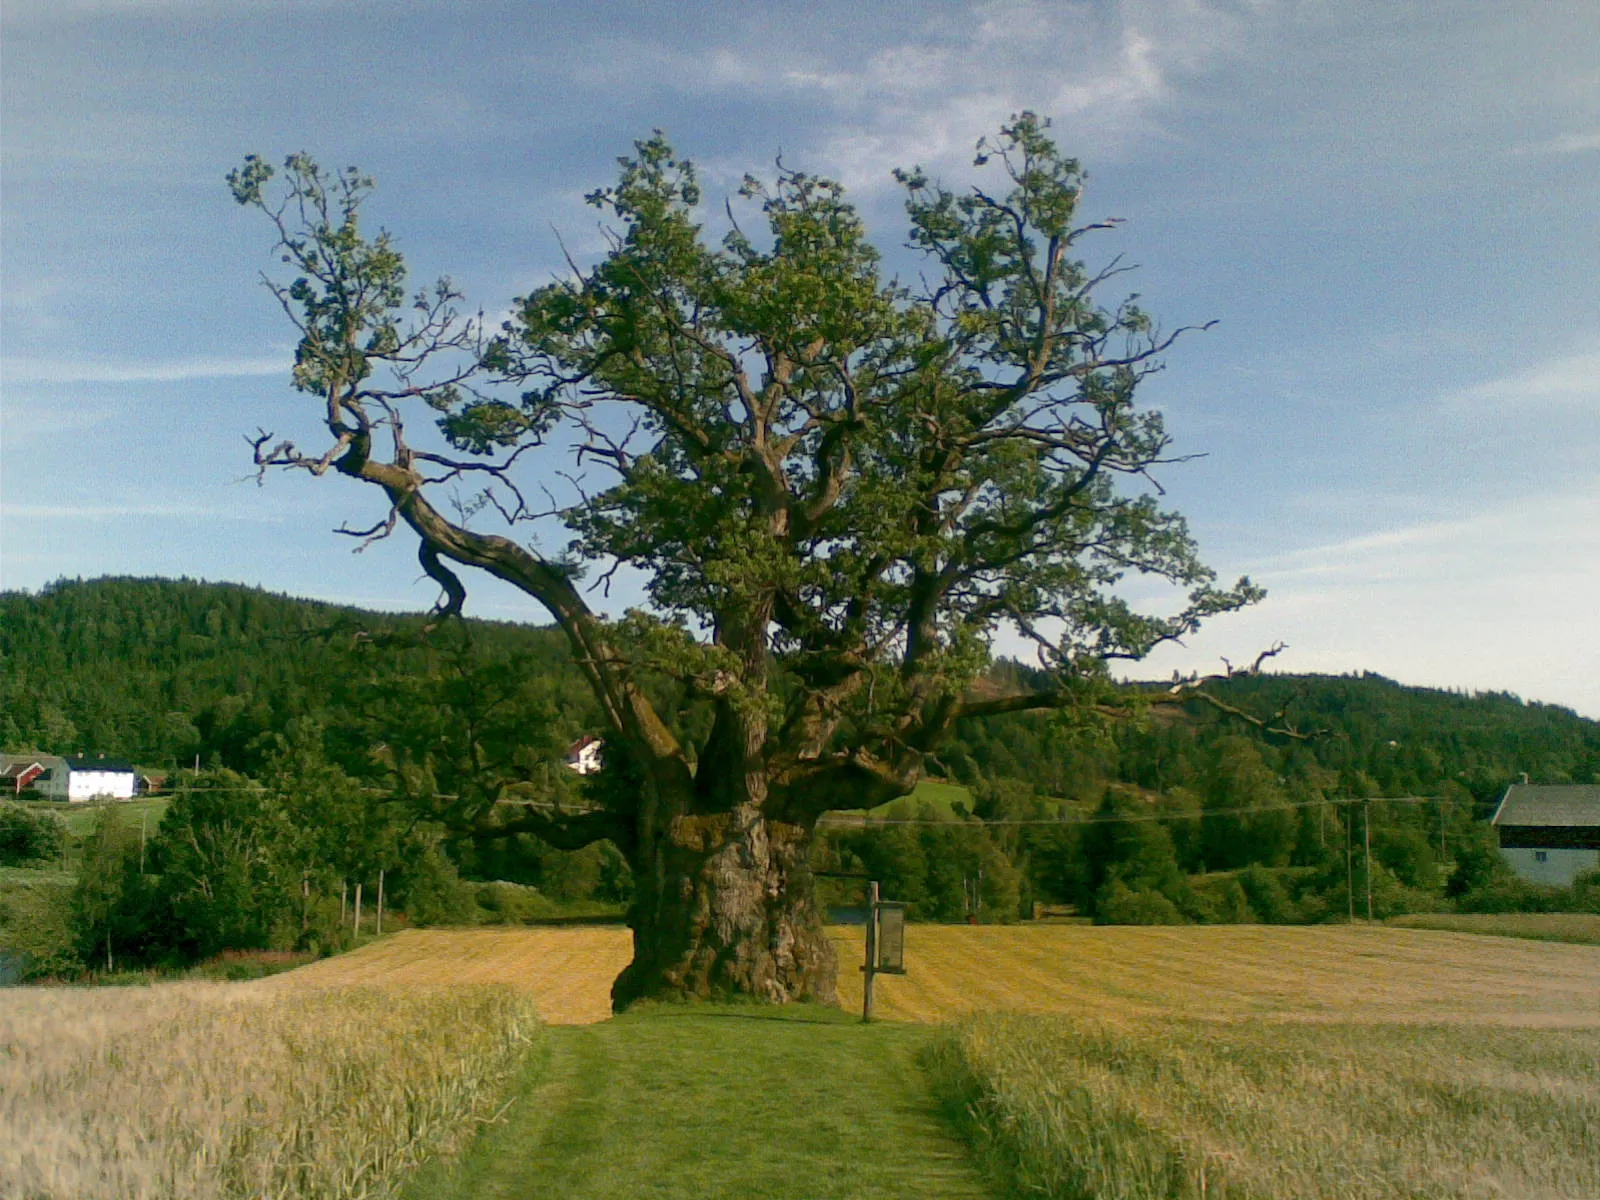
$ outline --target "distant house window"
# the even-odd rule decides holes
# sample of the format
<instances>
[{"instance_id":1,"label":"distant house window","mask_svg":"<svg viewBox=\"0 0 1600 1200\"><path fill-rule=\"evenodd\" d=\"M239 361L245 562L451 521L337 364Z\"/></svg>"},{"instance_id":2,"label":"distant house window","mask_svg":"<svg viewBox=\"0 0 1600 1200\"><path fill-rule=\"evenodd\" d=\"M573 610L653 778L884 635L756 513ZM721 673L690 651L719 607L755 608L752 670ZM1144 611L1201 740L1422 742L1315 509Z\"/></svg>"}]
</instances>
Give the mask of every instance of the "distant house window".
<instances>
[{"instance_id":1,"label":"distant house window","mask_svg":"<svg viewBox=\"0 0 1600 1200\"><path fill-rule=\"evenodd\" d=\"M1546 851L1540 850L1536 850L1534 853L1535 862L1543 863L1548 861L1548 855Z\"/></svg>"}]
</instances>

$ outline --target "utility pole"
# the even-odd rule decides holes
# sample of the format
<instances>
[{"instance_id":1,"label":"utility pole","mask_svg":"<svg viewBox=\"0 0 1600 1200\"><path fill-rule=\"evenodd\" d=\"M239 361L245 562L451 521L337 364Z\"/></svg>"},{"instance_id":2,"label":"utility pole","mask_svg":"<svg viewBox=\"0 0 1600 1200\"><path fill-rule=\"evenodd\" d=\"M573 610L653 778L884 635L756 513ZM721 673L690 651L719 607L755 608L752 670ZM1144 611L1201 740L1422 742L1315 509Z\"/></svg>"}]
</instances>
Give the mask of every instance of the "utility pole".
<instances>
[{"instance_id":1,"label":"utility pole","mask_svg":"<svg viewBox=\"0 0 1600 1200\"><path fill-rule=\"evenodd\" d=\"M361 920L362 892L362 883L358 881L355 886L354 899L354 905L353 936L359 936L359 932Z\"/></svg>"},{"instance_id":2,"label":"utility pole","mask_svg":"<svg viewBox=\"0 0 1600 1200\"><path fill-rule=\"evenodd\" d=\"M1369 800L1362 800L1362 833L1366 839L1366 920L1373 918L1373 802ZM363 893L357 892L357 896Z\"/></svg>"},{"instance_id":3,"label":"utility pole","mask_svg":"<svg viewBox=\"0 0 1600 1200\"><path fill-rule=\"evenodd\" d=\"M380 936L382 932L382 924L384 909L384 869L380 868L378 880L378 890L377 909L375 933Z\"/></svg>"},{"instance_id":4,"label":"utility pole","mask_svg":"<svg viewBox=\"0 0 1600 1200\"><path fill-rule=\"evenodd\" d=\"M1347 800L1343 802L1343 811L1341 823L1345 841L1347 876L1347 900L1348 920L1353 924L1354 914L1353 891L1353 862L1352 839L1353 814L1350 806L1351 802Z\"/></svg>"}]
</instances>

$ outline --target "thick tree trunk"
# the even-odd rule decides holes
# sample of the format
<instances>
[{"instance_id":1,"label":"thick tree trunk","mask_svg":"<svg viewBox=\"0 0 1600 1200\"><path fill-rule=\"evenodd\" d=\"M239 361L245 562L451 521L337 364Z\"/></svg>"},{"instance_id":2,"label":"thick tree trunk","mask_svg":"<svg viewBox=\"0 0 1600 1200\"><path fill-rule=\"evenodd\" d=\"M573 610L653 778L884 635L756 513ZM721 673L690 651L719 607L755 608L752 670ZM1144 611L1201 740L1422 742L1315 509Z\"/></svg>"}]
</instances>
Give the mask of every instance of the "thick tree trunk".
<instances>
[{"instance_id":1,"label":"thick tree trunk","mask_svg":"<svg viewBox=\"0 0 1600 1200\"><path fill-rule=\"evenodd\" d=\"M738 995L778 1002L806 999L836 1003L837 961L816 906L808 858L810 829L767 819L753 803L727 811L666 817L658 828L643 830L634 864L636 895L630 914L636 957L613 984L613 1004L618 1011L639 998L711 998Z\"/></svg>"}]
</instances>

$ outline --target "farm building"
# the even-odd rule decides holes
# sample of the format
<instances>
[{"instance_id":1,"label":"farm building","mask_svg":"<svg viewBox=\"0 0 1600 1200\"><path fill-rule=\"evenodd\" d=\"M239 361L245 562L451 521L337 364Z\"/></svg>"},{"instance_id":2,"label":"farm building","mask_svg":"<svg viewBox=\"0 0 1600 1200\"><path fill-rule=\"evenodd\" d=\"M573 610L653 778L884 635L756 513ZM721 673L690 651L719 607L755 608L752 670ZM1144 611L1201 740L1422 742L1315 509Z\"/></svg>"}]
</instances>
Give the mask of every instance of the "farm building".
<instances>
[{"instance_id":1,"label":"farm building","mask_svg":"<svg viewBox=\"0 0 1600 1200\"><path fill-rule=\"evenodd\" d=\"M65 780L67 774L65 760L57 756L45 755L9 755L0 755L0 784L9 795L20 796L25 789L33 789L42 793L47 791L47 786L53 772L59 772L58 777Z\"/></svg>"},{"instance_id":2,"label":"farm building","mask_svg":"<svg viewBox=\"0 0 1600 1200\"><path fill-rule=\"evenodd\" d=\"M48 755L2 755L0 759L0 779L13 794L21 794L25 788L46 799L73 802L83 802L98 798L131 799L135 792L136 774L132 764L103 757L63 757Z\"/></svg>"},{"instance_id":3,"label":"farm building","mask_svg":"<svg viewBox=\"0 0 1600 1200\"><path fill-rule=\"evenodd\" d=\"M1508 786L1491 821L1498 833L1502 856L1520 877L1534 883L1565 887L1584 872L1600 869L1600 786L1522 784Z\"/></svg>"},{"instance_id":4,"label":"farm building","mask_svg":"<svg viewBox=\"0 0 1600 1200\"><path fill-rule=\"evenodd\" d=\"M601 754L604 742L593 735L584 735L572 744L567 753L565 761L569 768L582 776L598 772L602 767Z\"/></svg>"}]
</instances>

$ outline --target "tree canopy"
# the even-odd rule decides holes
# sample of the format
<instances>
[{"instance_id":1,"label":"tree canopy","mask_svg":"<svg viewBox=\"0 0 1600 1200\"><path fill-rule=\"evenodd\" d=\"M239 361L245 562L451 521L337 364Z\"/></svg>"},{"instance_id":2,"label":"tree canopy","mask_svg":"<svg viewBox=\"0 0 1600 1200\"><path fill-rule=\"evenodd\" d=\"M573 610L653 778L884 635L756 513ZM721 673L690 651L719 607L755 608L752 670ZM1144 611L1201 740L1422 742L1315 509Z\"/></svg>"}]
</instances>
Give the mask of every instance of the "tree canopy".
<instances>
[{"instance_id":1,"label":"tree canopy","mask_svg":"<svg viewBox=\"0 0 1600 1200\"><path fill-rule=\"evenodd\" d=\"M747 178L740 195L758 206L766 229L759 239L735 223L717 244L704 231L698 173L657 133L622 160L619 182L588 197L612 222L603 259L518 300L512 320L494 336L459 311L447 280L405 302L405 266L387 234L365 239L358 218L371 182L353 171L329 175L303 155L288 159L275 200L270 167L254 158L230 177L237 199L269 212L297 278L273 288L301 331L293 381L323 402L331 442L313 452L262 437L257 462L350 474L384 488L392 509L368 536L408 523L453 602L461 587L439 557L506 577L540 600L573 638L614 733L649 761L695 763L719 751L714 729L701 746L679 746L637 690L642 675L662 671L756 720L772 785L798 813L838 801L838 777L848 774L865 804L908 789L928 752L962 716L1021 702L970 694L995 632L1007 624L1036 641L1060 685L1027 701L1053 704L1104 678L1108 660L1133 659L1260 595L1247 581L1219 589L1179 517L1148 493L1149 472L1174 458L1159 413L1136 405L1136 389L1172 342L1131 297L1106 307L1098 295L1124 268L1085 266L1081 242L1115 222L1075 224L1084 175L1029 113L980 146L977 160L1001 186L956 193L917 170L901 171L912 242L932 268L917 288L886 279L859 216L836 183L781 166L771 181ZM476 510L514 523L557 513L574 536L556 556L442 515L439 486L481 480ZM609 626L597 619L577 579L594 566L642 570L651 609ZM536 445L570 451L570 497L540 505L519 460ZM1117 587L1140 573L1186 588L1189 602L1168 616L1135 613ZM415 409L426 412L449 445L418 449L407 429Z\"/></svg>"},{"instance_id":2,"label":"tree canopy","mask_svg":"<svg viewBox=\"0 0 1600 1200\"><path fill-rule=\"evenodd\" d=\"M975 166L994 186L954 191L917 169L895 172L906 198L910 244L927 262L918 284L891 279L839 184L780 164L769 179L746 178L739 199L760 215L747 233L730 198L721 240L707 233L699 175L658 132L620 160L619 181L588 196L610 223L600 259L520 298L500 332L465 314L448 279L407 297L406 265L387 233L366 237L359 218L372 181L291 155L280 174L256 157L228 177L237 201L267 214L294 279L269 285L299 332L292 382L317 399L328 439L310 449L260 433L255 463L353 477L383 491L387 514L351 535L372 539L408 526L448 613L461 611L460 566L486 570L536 598L562 628L603 713L610 777L628 780L585 809L527 806L516 824L566 847L607 837L645 871L635 908L636 962L618 994L724 987L782 997L832 992L831 954L809 902L805 846L823 810L875 805L913 789L933 751L965 716L1104 701L1112 660L1133 660L1262 594L1246 580L1219 588L1179 516L1151 495L1153 470L1175 459L1161 417L1135 396L1173 342L1131 298L1104 301L1123 266L1088 267L1081 244L1116 222L1077 223L1084 174L1028 112L979 145ZM1050 686L1000 697L976 687L995 634L1007 627L1036 643ZM639 571L649 604L612 623L596 612L582 576ZM1175 613L1138 613L1123 596L1130 575L1161 578L1187 595ZM651 681L666 679L710 716L693 729L658 710ZM554 554L511 535L553 518L571 538Z\"/></svg>"}]
</instances>

